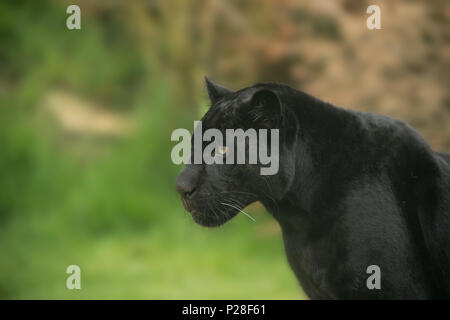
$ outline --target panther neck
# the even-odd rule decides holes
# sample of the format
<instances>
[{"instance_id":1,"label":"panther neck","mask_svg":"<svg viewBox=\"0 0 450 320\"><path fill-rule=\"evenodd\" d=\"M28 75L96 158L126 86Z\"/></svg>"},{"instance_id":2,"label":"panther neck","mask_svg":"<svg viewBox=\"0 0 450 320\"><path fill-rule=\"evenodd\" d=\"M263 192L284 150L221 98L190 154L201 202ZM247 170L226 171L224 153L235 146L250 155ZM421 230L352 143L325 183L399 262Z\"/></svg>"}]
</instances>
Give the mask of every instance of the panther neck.
<instances>
[{"instance_id":1,"label":"panther neck","mask_svg":"<svg viewBox=\"0 0 450 320\"><path fill-rule=\"evenodd\" d=\"M286 196L277 203L277 207L283 207L288 214L276 213L277 208L271 210L278 221L283 225L305 225L307 220L323 220L325 216L319 217L314 213L338 201L339 196L349 181L345 174L352 175L348 170L353 165L358 166L358 163L351 163L355 151L350 144L359 139L364 139L364 134L360 119L355 112L336 107L303 93L299 92L294 99L289 100L287 105L296 116L299 126L295 153L296 159L295 178Z\"/></svg>"}]
</instances>

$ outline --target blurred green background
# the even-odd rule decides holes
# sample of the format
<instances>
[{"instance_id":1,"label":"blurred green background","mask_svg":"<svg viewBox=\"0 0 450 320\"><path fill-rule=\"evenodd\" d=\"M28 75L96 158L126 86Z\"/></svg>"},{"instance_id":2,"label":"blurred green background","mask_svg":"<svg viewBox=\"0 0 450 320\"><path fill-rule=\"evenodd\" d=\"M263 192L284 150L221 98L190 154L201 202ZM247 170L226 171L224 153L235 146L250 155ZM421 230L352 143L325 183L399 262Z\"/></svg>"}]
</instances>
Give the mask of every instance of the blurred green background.
<instances>
[{"instance_id":1,"label":"blurred green background","mask_svg":"<svg viewBox=\"0 0 450 320\"><path fill-rule=\"evenodd\" d=\"M182 127L192 130L193 121L199 119L209 105L203 87L203 75L234 89L264 81L281 81L343 107L387 114L407 121L422 133L434 149L450 152L450 27L450 6L448 1L376 1L382 9L382 30L370 31L366 26L368 0L332 0L298 1L279 0L141 1L3 1L0 8L0 298L67 299L115 298L136 299L201 299L301 299L305 297L287 264L278 226L258 203L247 209L257 220L256 224L241 214L220 229L208 229L197 226L183 209L173 187L175 177L182 168L171 164L171 130ZM65 269L72 264L81 266L81 290L67 290ZM67 30L66 6L77 3L81 9L81 30Z\"/></svg>"}]
</instances>

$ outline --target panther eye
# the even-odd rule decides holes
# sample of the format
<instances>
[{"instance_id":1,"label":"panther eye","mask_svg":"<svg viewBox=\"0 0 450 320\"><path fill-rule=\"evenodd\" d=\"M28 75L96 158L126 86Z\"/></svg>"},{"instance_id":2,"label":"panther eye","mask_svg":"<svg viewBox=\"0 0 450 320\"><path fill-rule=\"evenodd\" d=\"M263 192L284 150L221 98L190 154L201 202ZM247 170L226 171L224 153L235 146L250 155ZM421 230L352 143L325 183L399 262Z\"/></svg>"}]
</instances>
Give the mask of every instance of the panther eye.
<instances>
[{"instance_id":1,"label":"panther eye","mask_svg":"<svg viewBox=\"0 0 450 320\"><path fill-rule=\"evenodd\" d=\"M225 146L219 146L218 149L218 153L223 156L226 155L227 151L227 147Z\"/></svg>"}]
</instances>

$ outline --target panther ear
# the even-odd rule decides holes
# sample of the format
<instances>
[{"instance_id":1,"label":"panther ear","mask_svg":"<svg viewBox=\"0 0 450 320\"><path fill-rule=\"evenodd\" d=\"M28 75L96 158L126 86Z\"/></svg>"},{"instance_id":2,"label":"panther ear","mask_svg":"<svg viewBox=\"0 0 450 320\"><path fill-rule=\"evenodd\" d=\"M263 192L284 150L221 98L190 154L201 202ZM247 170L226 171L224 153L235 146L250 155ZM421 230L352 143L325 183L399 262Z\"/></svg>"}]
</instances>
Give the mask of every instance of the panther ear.
<instances>
[{"instance_id":1,"label":"panther ear","mask_svg":"<svg viewBox=\"0 0 450 320\"><path fill-rule=\"evenodd\" d=\"M261 89L253 94L250 100L247 110L251 120L259 127L264 128L279 128L281 124L281 103L277 95L272 91L268 89Z\"/></svg>"},{"instance_id":2,"label":"panther ear","mask_svg":"<svg viewBox=\"0 0 450 320\"><path fill-rule=\"evenodd\" d=\"M205 75L205 80L207 92L211 102L211 104L213 104L222 97L228 94L232 93L232 91L222 86L217 84L210 80Z\"/></svg>"}]
</instances>

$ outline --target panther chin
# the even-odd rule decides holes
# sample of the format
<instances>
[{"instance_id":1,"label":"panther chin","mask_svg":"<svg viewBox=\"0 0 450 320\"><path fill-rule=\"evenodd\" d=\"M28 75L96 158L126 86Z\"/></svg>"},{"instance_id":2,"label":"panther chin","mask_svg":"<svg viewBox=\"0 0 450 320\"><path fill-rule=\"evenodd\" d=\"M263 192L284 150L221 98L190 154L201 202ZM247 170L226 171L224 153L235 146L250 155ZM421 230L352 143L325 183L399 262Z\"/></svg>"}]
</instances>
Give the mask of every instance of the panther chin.
<instances>
[{"instance_id":1,"label":"panther chin","mask_svg":"<svg viewBox=\"0 0 450 320\"><path fill-rule=\"evenodd\" d=\"M190 212L193 219L196 223L202 226L207 227L218 227L224 224L233 218L238 212L233 213L230 215L224 216L226 215L220 215L216 216L213 214L209 213L207 214L196 211L191 211L193 212Z\"/></svg>"}]
</instances>

